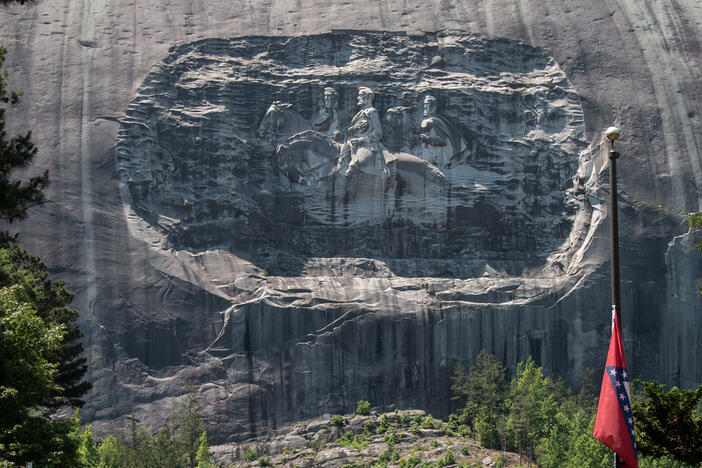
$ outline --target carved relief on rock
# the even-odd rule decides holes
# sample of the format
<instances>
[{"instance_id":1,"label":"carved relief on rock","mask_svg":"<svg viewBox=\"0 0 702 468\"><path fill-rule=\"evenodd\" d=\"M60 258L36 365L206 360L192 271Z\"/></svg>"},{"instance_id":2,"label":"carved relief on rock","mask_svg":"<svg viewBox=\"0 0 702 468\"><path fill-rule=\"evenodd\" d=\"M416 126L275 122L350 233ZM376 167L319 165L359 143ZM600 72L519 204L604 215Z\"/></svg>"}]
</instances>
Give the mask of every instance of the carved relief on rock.
<instances>
[{"instance_id":1,"label":"carved relief on rock","mask_svg":"<svg viewBox=\"0 0 702 468\"><path fill-rule=\"evenodd\" d=\"M437 101L433 95L427 95L424 100L423 119L418 127L418 131L414 131L410 116L412 108L404 106L391 107L386 111L384 121L391 131L385 132L378 112L372 105L373 91L365 86L358 89L358 111L345 130L340 126L338 111L338 94L332 87L325 87L323 101L324 105L310 124L289 103L273 102L260 123L257 136L270 142L285 141L275 146L274 157L279 170L294 183L305 185L317 182L335 174L343 168L343 175L349 177L356 169L368 175L388 179L392 174L387 164L399 161L411 161L416 157L435 166L430 168L416 160L415 165L443 177L439 168L446 168L465 162L467 151L466 140L454 124L436 113ZM333 165L334 148L338 148L339 155L337 164ZM402 178L403 174L401 164L394 172L395 176ZM390 151L387 146L391 146L399 151Z\"/></svg>"},{"instance_id":2,"label":"carved relief on rock","mask_svg":"<svg viewBox=\"0 0 702 468\"><path fill-rule=\"evenodd\" d=\"M450 33L428 33L422 36L382 33L346 32L307 37L214 39L173 46L168 57L149 73L123 120L116 152L124 187L125 200L142 219L177 249L205 249L217 246L255 258L280 249L300 255L451 259L460 256L513 259L529 257L536 262L567 239L577 203L571 194L580 152L585 148L583 118L579 97L559 67L542 51L517 42ZM509 54L510 60L491 60L497 54Z\"/></svg>"}]
</instances>

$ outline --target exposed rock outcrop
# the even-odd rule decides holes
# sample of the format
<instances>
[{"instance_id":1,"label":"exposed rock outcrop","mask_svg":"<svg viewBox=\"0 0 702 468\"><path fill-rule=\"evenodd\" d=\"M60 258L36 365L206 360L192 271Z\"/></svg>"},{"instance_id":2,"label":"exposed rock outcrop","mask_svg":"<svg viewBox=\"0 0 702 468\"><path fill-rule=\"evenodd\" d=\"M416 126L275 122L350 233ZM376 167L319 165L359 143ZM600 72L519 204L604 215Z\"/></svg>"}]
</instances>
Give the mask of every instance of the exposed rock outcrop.
<instances>
[{"instance_id":1,"label":"exposed rock outcrop","mask_svg":"<svg viewBox=\"0 0 702 468\"><path fill-rule=\"evenodd\" d=\"M145 423L160 424L176 396L197 390L207 403L207 423L220 441L244 438L287 421L346 410L359 398L444 414L449 407L448 378L458 359L470 363L481 347L495 353L511 368L530 353L546 370L576 381L582 368L602 366L609 335L609 302L606 164L600 147L601 130L615 121L623 130L620 165L624 341L632 374L686 387L702 384L699 258L678 222L655 223L657 216L637 213L631 206L638 200L659 201L676 212L700 208L702 180L699 145L702 83L698 0L648 2L633 0L529 3L512 1L370 2L196 2L141 0L137 3L59 0L4 7L0 36L7 47L12 84L25 89L24 103L7 130L31 127L40 148L36 169L50 169L49 202L20 227L20 239L76 291L94 389L82 414L98 430L114 431L132 411ZM275 100L297 113L313 132L288 140L306 129L255 134ZM372 103L356 107L360 85L373 89ZM410 154L405 168L392 171L397 153ZM337 91L338 103L324 103L324 87ZM383 130L382 138L363 126L376 118ZM403 34L337 31L333 28L407 32ZM436 109L424 111L426 95L437 97ZM342 152L339 147L363 136L366 140ZM428 183L403 185L410 176Z\"/></svg>"}]
</instances>

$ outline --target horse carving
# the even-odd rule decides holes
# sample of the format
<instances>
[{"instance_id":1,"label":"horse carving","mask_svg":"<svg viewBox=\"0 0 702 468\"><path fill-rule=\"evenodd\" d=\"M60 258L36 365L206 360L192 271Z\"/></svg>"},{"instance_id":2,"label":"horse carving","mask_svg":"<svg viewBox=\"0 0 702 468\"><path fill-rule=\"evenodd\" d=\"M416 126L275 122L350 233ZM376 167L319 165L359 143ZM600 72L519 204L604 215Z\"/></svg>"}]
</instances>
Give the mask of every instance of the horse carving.
<instances>
[{"instance_id":1,"label":"horse carving","mask_svg":"<svg viewBox=\"0 0 702 468\"><path fill-rule=\"evenodd\" d=\"M291 104L275 101L266 112L256 133L259 138L276 145L273 158L276 165L283 175L295 183L302 185L308 185L317 181L330 174L336 166L339 155L339 145L333 141L325 134L312 130L312 126L306 119L293 109Z\"/></svg>"}]
</instances>

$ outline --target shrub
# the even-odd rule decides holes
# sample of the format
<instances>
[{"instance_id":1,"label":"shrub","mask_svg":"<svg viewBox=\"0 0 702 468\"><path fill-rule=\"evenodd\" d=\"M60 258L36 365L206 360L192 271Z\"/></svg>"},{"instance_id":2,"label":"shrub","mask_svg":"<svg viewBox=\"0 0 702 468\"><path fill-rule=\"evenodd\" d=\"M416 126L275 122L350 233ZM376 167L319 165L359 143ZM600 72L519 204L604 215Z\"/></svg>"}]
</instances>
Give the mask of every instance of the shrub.
<instances>
[{"instance_id":1,"label":"shrub","mask_svg":"<svg viewBox=\"0 0 702 468\"><path fill-rule=\"evenodd\" d=\"M437 467L443 467L455 464L455 457L453 451L449 449L449 450L445 452L445 453L437 462Z\"/></svg>"},{"instance_id":2,"label":"shrub","mask_svg":"<svg viewBox=\"0 0 702 468\"><path fill-rule=\"evenodd\" d=\"M412 468L414 467L421 462L421 458L419 454L415 453L411 455L406 459L400 459L399 464L399 468Z\"/></svg>"},{"instance_id":3,"label":"shrub","mask_svg":"<svg viewBox=\"0 0 702 468\"><path fill-rule=\"evenodd\" d=\"M357 402L355 413L355 414L360 415L370 415L370 410L371 406L369 402L365 400L361 400Z\"/></svg>"},{"instance_id":4,"label":"shrub","mask_svg":"<svg viewBox=\"0 0 702 468\"><path fill-rule=\"evenodd\" d=\"M421 423L422 428L427 429L436 429L436 424L432 416L430 415L429 415L424 418L423 419Z\"/></svg>"},{"instance_id":5,"label":"shrub","mask_svg":"<svg viewBox=\"0 0 702 468\"><path fill-rule=\"evenodd\" d=\"M331 422L333 426L339 427L343 426L346 422L342 416L340 415L333 415L331 419Z\"/></svg>"},{"instance_id":6,"label":"shrub","mask_svg":"<svg viewBox=\"0 0 702 468\"><path fill-rule=\"evenodd\" d=\"M404 412L399 415L399 423L404 426L405 426L409 425L411 418L409 414L405 412Z\"/></svg>"},{"instance_id":7,"label":"shrub","mask_svg":"<svg viewBox=\"0 0 702 468\"><path fill-rule=\"evenodd\" d=\"M245 450L244 455L244 460L247 461L252 461L256 460L257 457L257 453L255 449L250 447Z\"/></svg>"},{"instance_id":8,"label":"shrub","mask_svg":"<svg viewBox=\"0 0 702 468\"><path fill-rule=\"evenodd\" d=\"M263 467L268 466L270 465L270 461L268 458L264 457L260 457L258 460L258 465Z\"/></svg>"},{"instance_id":9,"label":"shrub","mask_svg":"<svg viewBox=\"0 0 702 468\"><path fill-rule=\"evenodd\" d=\"M387 432L384 436L384 440L388 446L388 448L391 448L395 446L400 440L400 435L393 430Z\"/></svg>"},{"instance_id":10,"label":"shrub","mask_svg":"<svg viewBox=\"0 0 702 468\"><path fill-rule=\"evenodd\" d=\"M376 429L376 434L381 434L385 432L387 432L390 427L389 421L386 415L383 415L380 420L378 427Z\"/></svg>"}]
</instances>

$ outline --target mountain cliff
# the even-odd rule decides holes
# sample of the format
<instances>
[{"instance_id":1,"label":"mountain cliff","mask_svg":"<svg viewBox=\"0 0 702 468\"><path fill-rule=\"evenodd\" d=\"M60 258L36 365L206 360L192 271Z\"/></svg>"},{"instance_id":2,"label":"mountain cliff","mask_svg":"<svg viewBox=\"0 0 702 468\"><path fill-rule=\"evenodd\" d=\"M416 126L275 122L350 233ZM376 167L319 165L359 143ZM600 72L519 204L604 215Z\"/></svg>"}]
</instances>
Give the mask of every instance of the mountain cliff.
<instances>
[{"instance_id":1,"label":"mountain cliff","mask_svg":"<svg viewBox=\"0 0 702 468\"><path fill-rule=\"evenodd\" d=\"M532 3L501 0L458 2L220 2L143 1L128 3L65 0L4 7L0 33L7 48L11 81L26 92L12 129L31 127L40 149L35 169L50 169L49 202L20 227L20 241L47 261L53 274L75 289L94 386L82 416L104 430L115 430L131 412L153 425L162 422L174 397L196 391L206 403L206 422L221 441L245 438L285 422L347 410L360 399L445 414L450 407L449 376L458 360L468 364L483 347L512 367L531 354L546 370L575 382L584 367L601 368L609 335L609 275L607 154L601 131L614 122L623 130L619 161L623 324L629 367L635 376L687 387L702 384L699 283L700 258L684 225L633 209L636 201L658 202L673 211L700 210L700 51L702 7L692 0L643 4L634 0Z\"/></svg>"}]
</instances>

